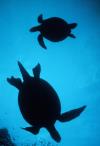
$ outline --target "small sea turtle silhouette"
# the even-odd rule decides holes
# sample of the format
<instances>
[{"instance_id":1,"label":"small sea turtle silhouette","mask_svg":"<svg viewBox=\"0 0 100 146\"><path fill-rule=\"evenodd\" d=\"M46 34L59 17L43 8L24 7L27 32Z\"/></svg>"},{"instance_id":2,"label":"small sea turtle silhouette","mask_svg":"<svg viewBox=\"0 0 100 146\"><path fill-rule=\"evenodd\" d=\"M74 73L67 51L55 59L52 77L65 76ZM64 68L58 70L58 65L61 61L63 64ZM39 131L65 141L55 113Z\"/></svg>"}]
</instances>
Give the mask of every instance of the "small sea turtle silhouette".
<instances>
[{"instance_id":1,"label":"small sea turtle silhouette","mask_svg":"<svg viewBox=\"0 0 100 146\"><path fill-rule=\"evenodd\" d=\"M75 38L75 36L71 33L71 29L74 29L77 25L77 23L73 23L69 24L64 20L60 18L56 17L53 17L43 20L43 18L41 14L38 18L38 22L41 24L35 27L32 27L30 30L30 32L34 32L39 31L40 33L38 37L38 41L41 46L45 49L46 49L46 47L44 43L43 38L44 37L49 40L53 42L58 42L63 40L67 37L69 36L70 37Z\"/></svg>"},{"instance_id":2,"label":"small sea turtle silhouette","mask_svg":"<svg viewBox=\"0 0 100 146\"><path fill-rule=\"evenodd\" d=\"M37 134L42 127L46 128L50 134L53 139L58 142L62 139L61 138L59 134L54 125L57 119L58 120L61 122L66 122L71 120L77 117L82 113L86 106L84 106L80 107L80 108L65 112L66 113L61 114L61 106L60 101L56 92L50 84L46 81L40 78L40 74L41 68L39 63L33 70L34 77L31 77L19 61L18 63L23 79L23 83L20 78L16 78L12 76L11 78L7 78L7 80L10 84L14 86L19 90L18 101L20 110L25 120L31 125L30 127L22 128L34 134Z\"/></svg>"}]
</instances>

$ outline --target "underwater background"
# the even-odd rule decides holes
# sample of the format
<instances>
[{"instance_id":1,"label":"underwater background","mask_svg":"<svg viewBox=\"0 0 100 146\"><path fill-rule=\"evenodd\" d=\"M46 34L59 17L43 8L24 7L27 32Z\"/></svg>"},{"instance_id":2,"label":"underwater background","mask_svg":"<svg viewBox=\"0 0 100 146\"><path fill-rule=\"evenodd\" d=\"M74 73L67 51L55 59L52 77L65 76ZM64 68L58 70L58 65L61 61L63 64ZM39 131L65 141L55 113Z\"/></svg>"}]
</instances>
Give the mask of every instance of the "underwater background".
<instances>
[{"instance_id":1,"label":"underwater background","mask_svg":"<svg viewBox=\"0 0 100 146\"><path fill-rule=\"evenodd\" d=\"M36 142L38 143L40 140L49 142L55 146L100 146L100 1L98 0L31 0L0 0L0 128L7 128L15 144L19 146L28 144L29 146ZM61 142L59 143L54 142L46 129L42 128L37 136L20 129L29 125L23 118L19 110L18 103L18 90L8 84L6 80L7 77L13 76L22 78L21 74L18 67L17 61L21 62L32 76L32 68L38 64L36 63L41 63L41 77L49 82L54 88L57 92L59 96L61 103L61 111L63 112L71 110L82 106L87 104L87 107L83 113L77 118L69 122L62 123L57 121L55 125L60 134L62 138ZM40 14L43 14L43 18L45 19L56 16L65 19L69 23L77 22L78 26L74 29L72 31L76 37L76 39L70 38L70 37L58 43L53 43L45 39L44 40L48 50L44 50L39 44L37 39L39 32L34 33L30 33L29 30L32 26L38 25L37 18Z\"/></svg>"}]
</instances>

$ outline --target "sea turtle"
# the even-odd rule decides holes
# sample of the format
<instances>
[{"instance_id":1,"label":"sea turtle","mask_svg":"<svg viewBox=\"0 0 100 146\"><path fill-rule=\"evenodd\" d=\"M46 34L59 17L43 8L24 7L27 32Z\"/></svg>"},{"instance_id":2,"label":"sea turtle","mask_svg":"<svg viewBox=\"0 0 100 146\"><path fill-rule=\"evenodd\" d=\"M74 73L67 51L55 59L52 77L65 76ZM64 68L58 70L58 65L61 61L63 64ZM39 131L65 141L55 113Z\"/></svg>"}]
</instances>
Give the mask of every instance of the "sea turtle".
<instances>
[{"instance_id":1,"label":"sea turtle","mask_svg":"<svg viewBox=\"0 0 100 146\"><path fill-rule=\"evenodd\" d=\"M19 61L18 63L23 79L23 83L20 78L16 78L12 76L11 78L7 78L7 80L10 84L14 86L19 90L18 101L19 107L24 119L32 126L24 128L23 129L28 131L34 134L37 134L42 127L46 128L50 134L53 139L58 142L60 142L61 138L59 134L54 125L57 119L58 120L61 122L66 122L71 120L79 116L86 106L83 106L79 108L70 111L64 112L66 113L61 114L61 106L59 98L56 92L50 84L46 81L40 78L40 74L41 68L39 63L33 70L34 77L30 76L23 66Z\"/></svg>"},{"instance_id":2,"label":"sea turtle","mask_svg":"<svg viewBox=\"0 0 100 146\"><path fill-rule=\"evenodd\" d=\"M30 32L34 32L39 31L40 33L38 37L38 41L41 46L45 49L46 49L46 47L44 43L43 38L44 37L49 40L53 42L58 42L63 40L67 37L69 36L70 37L75 38L75 36L71 33L71 29L75 28L77 25L77 23L73 23L69 24L64 20L62 18L54 17L49 18L45 20L44 21L42 16L41 14L38 18L38 22L40 23L38 26L34 27L33 26L30 30Z\"/></svg>"}]
</instances>

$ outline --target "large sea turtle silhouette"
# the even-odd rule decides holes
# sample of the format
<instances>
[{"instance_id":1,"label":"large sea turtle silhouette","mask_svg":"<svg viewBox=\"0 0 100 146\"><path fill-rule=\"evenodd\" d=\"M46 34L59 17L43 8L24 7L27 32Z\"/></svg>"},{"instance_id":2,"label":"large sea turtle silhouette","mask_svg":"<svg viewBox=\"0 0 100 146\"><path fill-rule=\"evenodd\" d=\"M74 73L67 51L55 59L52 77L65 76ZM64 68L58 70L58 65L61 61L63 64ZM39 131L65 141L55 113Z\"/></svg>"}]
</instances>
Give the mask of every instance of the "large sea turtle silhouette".
<instances>
[{"instance_id":1,"label":"large sea turtle silhouette","mask_svg":"<svg viewBox=\"0 0 100 146\"><path fill-rule=\"evenodd\" d=\"M58 120L61 122L67 122L77 117L82 113L86 106L83 106L79 108L69 111L66 112L61 114L61 106L59 98L56 92L50 84L46 81L40 78L40 74L41 68L39 63L33 70L34 77L31 77L19 61L18 63L23 79L23 81L22 82L20 78L16 78L12 76L11 78L7 78L7 80L10 84L14 86L19 90L18 101L19 107L22 114L25 120L31 125L30 127L22 128L34 134L38 134L39 130L43 127L47 129L51 136L56 142L60 142L61 138L59 134L54 125L57 119Z\"/></svg>"},{"instance_id":2,"label":"large sea turtle silhouette","mask_svg":"<svg viewBox=\"0 0 100 146\"><path fill-rule=\"evenodd\" d=\"M32 27L30 30L30 32L34 32L39 31L40 33L38 37L38 41L41 46L45 49L46 49L46 48L43 38L44 37L49 40L53 42L58 42L63 40L69 36L70 37L75 38L75 35L71 33L71 29L74 29L77 25L77 23L73 23L69 24L64 20L62 18L54 17L49 18L44 20L43 19L42 15L41 14L38 18L39 25L35 27Z\"/></svg>"}]
</instances>

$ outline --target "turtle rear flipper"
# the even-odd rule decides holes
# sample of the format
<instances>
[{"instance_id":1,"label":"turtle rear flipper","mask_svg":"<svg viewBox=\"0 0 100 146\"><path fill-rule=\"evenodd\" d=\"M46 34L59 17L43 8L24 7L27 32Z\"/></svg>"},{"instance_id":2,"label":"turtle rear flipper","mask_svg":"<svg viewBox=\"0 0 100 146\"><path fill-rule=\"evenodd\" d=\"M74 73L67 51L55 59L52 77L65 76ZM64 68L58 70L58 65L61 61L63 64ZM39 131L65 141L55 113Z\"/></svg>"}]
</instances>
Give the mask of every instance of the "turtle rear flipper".
<instances>
[{"instance_id":1,"label":"turtle rear flipper","mask_svg":"<svg viewBox=\"0 0 100 146\"><path fill-rule=\"evenodd\" d=\"M68 35L72 38L76 38L77 37L73 34L71 33Z\"/></svg>"},{"instance_id":2,"label":"turtle rear flipper","mask_svg":"<svg viewBox=\"0 0 100 146\"><path fill-rule=\"evenodd\" d=\"M47 127L47 129L51 136L56 142L60 142L61 138L58 132L54 126L54 125Z\"/></svg>"},{"instance_id":3,"label":"turtle rear flipper","mask_svg":"<svg viewBox=\"0 0 100 146\"><path fill-rule=\"evenodd\" d=\"M21 128L27 131L33 133L31 134L36 134L34 135L38 134L38 133L40 129L40 127L39 127L33 126L35 127L31 127Z\"/></svg>"},{"instance_id":4,"label":"turtle rear flipper","mask_svg":"<svg viewBox=\"0 0 100 146\"><path fill-rule=\"evenodd\" d=\"M62 114L61 115L58 120L62 122L65 122L70 121L77 117L83 112L86 107L87 106L82 106L84 107L80 107L80 108L69 111Z\"/></svg>"},{"instance_id":5,"label":"turtle rear flipper","mask_svg":"<svg viewBox=\"0 0 100 146\"><path fill-rule=\"evenodd\" d=\"M69 27L72 29L74 29L77 25L77 23L72 23L68 25L70 26Z\"/></svg>"},{"instance_id":6,"label":"turtle rear flipper","mask_svg":"<svg viewBox=\"0 0 100 146\"><path fill-rule=\"evenodd\" d=\"M41 33L38 37L38 41L41 46L45 49L47 49L44 42L42 34Z\"/></svg>"},{"instance_id":7,"label":"turtle rear flipper","mask_svg":"<svg viewBox=\"0 0 100 146\"><path fill-rule=\"evenodd\" d=\"M18 89L21 89L22 85L22 82L20 78L15 78L12 76L11 78L7 78L8 83L9 83L14 86Z\"/></svg>"}]
</instances>

